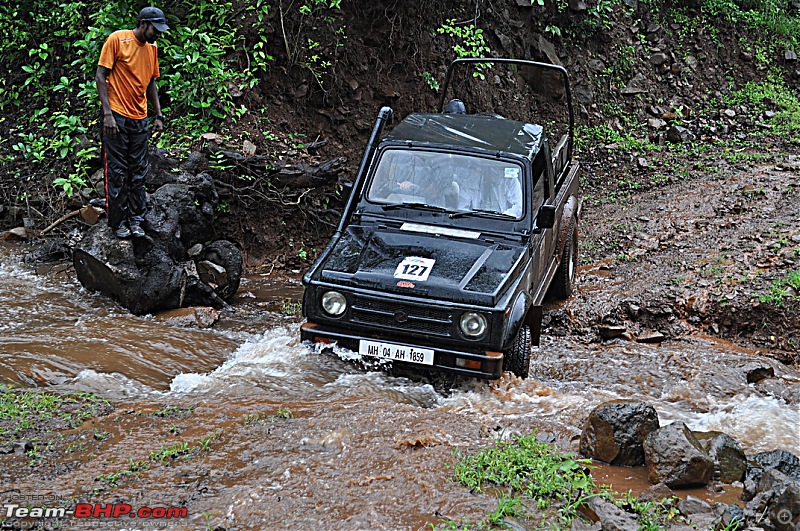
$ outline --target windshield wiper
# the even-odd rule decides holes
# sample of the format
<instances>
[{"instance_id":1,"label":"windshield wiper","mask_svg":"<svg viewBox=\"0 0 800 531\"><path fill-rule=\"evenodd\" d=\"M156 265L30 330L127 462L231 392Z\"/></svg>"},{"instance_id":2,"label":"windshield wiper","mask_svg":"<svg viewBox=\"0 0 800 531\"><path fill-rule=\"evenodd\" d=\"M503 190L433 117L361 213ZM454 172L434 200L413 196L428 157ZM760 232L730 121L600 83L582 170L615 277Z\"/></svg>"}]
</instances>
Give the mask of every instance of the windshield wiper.
<instances>
[{"instance_id":1,"label":"windshield wiper","mask_svg":"<svg viewBox=\"0 0 800 531\"><path fill-rule=\"evenodd\" d=\"M434 211L439 212L450 212L448 209L438 206L417 202L404 202L402 203L398 203L388 204L382 205L383 210L394 210L400 208L408 208L426 210Z\"/></svg>"},{"instance_id":2,"label":"windshield wiper","mask_svg":"<svg viewBox=\"0 0 800 531\"><path fill-rule=\"evenodd\" d=\"M457 218L471 215L475 214L482 215L490 215L495 217L499 217L512 219L516 219L516 217L512 215L499 212L491 210L481 209L471 209L469 210L465 210L454 212L449 215L450 218Z\"/></svg>"}]
</instances>

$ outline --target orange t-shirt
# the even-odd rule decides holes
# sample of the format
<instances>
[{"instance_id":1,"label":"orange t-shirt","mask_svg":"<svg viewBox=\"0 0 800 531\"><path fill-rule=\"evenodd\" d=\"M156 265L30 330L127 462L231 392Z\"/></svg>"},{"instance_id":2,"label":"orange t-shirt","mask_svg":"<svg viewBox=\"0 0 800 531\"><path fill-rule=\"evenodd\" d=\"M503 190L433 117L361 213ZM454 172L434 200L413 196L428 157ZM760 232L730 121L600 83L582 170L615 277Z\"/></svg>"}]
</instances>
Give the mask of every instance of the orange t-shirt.
<instances>
[{"instance_id":1,"label":"orange t-shirt","mask_svg":"<svg viewBox=\"0 0 800 531\"><path fill-rule=\"evenodd\" d=\"M147 117L147 100L146 89L152 79L160 76L158 63L157 48L155 44L145 43L140 42L134 35L133 30L120 30L111 34L104 43L98 64L111 70L106 79L108 88L108 94L111 110L126 117L134 119L142 119Z\"/></svg>"}]
</instances>

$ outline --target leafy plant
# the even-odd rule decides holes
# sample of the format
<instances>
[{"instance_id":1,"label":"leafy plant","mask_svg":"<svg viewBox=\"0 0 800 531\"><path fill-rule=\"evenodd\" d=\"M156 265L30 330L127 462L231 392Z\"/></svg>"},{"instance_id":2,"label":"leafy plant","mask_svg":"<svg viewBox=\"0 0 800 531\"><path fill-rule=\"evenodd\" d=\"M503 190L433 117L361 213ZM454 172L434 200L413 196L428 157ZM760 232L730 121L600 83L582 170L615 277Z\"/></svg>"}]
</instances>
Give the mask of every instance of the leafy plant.
<instances>
[{"instance_id":1,"label":"leafy plant","mask_svg":"<svg viewBox=\"0 0 800 531\"><path fill-rule=\"evenodd\" d=\"M440 27L435 30L437 34L455 37L456 41L452 46L457 58L479 58L489 55L491 51L484 38L483 30L478 28L473 24L465 25L461 26L456 23L455 19L448 19ZM481 79L485 79L485 75L482 70L488 69L490 65L482 63L477 63L473 76Z\"/></svg>"},{"instance_id":2,"label":"leafy plant","mask_svg":"<svg viewBox=\"0 0 800 531\"><path fill-rule=\"evenodd\" d=\"M285 9L281 1L279 15L282 35L286 53L291 64L303 66L309 70L320 87L323 87L323 79L335 62L338 50L344 46L344 42L347 38L344 27L341 23L341 0L303 0L297 8L298 17L293 17L295 4L291 1ZM319 39L320 35L319 27L324 25L328 27L334 38L333 44L329 47L324 45Z\"/></svg>"},{"instance_id":3,"label":"leafy plant","mask_svg":"<svg viewBox=\"0 0 800 531\"><path fill-rule=\"evenodd\" d=\"M454 468L456 480L472 490L481 491L488 486L502 487L513 492L523 493L541 509L548 507L552 501L560 501L561 507L557 510L564 522L568 524L575 515L575 509L585 496L594 491L595 485L587 469L591 460L576 459L574 453L562 453L555 447L537 440L535 433L498 443L471 456L464 456ZM510 506L516 511L521 505L512 502Z\"/></svg>"},{"instance_id":4,"label":"leafy plant","mask_svg":"<svg viewBox=\"0 0 800 531\"><path fill-rule=\"evenodd\" d=\"M424 72L420 75L431 90L438 91L440 87L438 82L433 75L428 72Z\"/></svg>"},{"instance_id":5,"label":"leafy plant","mask_svg":"<svg viewBox=\"0 0 800 531\"><path fill-rule=\"evenodd\" d=\"M768 293L762 295L758 298L760 302L773 304L779 307L783 306L786 299L791 298L795 298L798 296L793 294L800 293L800 270L789 271L784 277L773 282Z\"/></svg>"}]
</instances>

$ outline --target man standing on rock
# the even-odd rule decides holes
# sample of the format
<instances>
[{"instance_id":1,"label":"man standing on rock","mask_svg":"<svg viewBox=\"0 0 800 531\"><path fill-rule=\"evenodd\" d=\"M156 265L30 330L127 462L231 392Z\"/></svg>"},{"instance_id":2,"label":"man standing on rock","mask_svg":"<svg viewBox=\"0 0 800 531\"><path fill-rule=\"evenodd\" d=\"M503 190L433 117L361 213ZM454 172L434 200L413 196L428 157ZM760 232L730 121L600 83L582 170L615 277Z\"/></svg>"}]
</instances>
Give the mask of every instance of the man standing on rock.
<instances>
[{"instance_id":1,"label":"man standing on rock","mask_svg":"<svg viewBox=\"0 0 800 531\"><path fill-rule=\"evenodd\" d=\"M163 131L164 123L155 80L159 77L158 52L155 42L162 33L169 30L164 13L156 7L145 7L139 13L135 30L117 30L107 38L103 46L96 73L96 84L102 107L102 136L106 199L108 224L118 238L145 237L142 225L146 211L145 179L149 169L147 154L149 127L147 104L149 100L154 110L154 131Z\"/></svg>"}]
</instances>

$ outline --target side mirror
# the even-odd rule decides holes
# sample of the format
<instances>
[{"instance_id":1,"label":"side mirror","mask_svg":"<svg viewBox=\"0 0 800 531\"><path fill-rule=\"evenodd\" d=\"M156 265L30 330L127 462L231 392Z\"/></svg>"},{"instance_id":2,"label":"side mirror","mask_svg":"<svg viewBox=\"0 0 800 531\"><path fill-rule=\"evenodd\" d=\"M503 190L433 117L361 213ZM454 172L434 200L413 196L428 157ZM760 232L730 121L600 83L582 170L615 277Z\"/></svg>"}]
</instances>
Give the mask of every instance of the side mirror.
<instances>
[{"instance_id":1,"label":"side mirror","mask_svg":"<svg viewBox=\"0 0 800 531\"><path fill-rule=\"evenodd\" d=\"M536 225L537 229L548 229L553 228L555 224L556 206L552 205L544 204L539 209L536 220Z\"/></svg>"}]
</instances>

